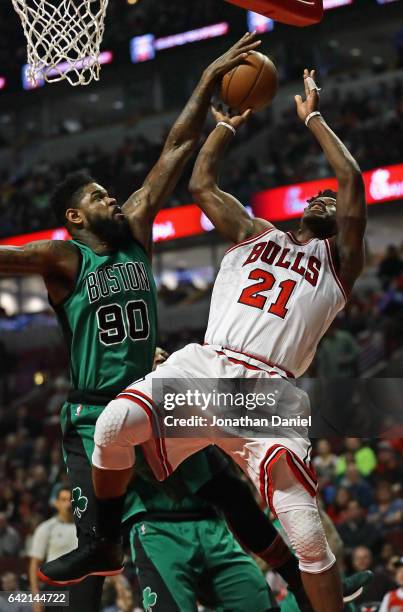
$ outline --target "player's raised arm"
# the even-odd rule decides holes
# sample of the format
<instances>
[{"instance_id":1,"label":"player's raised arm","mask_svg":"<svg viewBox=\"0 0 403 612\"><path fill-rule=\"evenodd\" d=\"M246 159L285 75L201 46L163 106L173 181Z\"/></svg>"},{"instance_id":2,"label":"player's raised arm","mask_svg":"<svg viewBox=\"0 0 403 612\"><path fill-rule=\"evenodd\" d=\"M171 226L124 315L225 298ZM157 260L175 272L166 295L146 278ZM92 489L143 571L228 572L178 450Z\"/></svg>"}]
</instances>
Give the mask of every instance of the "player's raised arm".
<instances>
[{"instance_id":1,"label":"player's raised arm","mask_svg":"<svg viewBox=\"0 0 403 612\"><path fill-rule=\"evenodd\" d=\"M315 70L310 72L305 68L304 75L305 94L306 98L303 102L301 96L295 96L298 117L305 122L321 146L329 163L334 171L338 182L338 190L336 204L337 235L333 242L335 248L336 260L339 266L338 273L341 281L348 292L361 272L364 264L364 244L363 240L366 226L367 212L365 197L365 189L361 171L356 161L342 142L327 124L319 111L319 92L315 82Z\"/></svg>"},{"instance_id":2,"label":"player's raised arm","mask_svg":"<svg viewBox=\"0 0 403 612\"><path fill-rule=\"evenodd\" d=\"M188 160L197 146L206 117L213 92L216 85L225 73L242 62L249 51L258 47L261 41L257 40L255 33L247 33L232 47L223 55L214 61L204 72L199 83L181 114L171 129L159 160L148 175L141 189L135 192L123 206L123 211L128 218L135 236L147 249L151 250L152 230L152 225L156 215L174 189Z\"/></svg>"},{"instance_id":3,"label":"player's raised arm","mask_svg":"<svg viewBox=\"0 0 403 612\"><path fill-rule=\"evenodd\" d=\"M74 246L69 241L54 241L50 240L32 242L20 247L10 246L0 246L0 275L27 275L34 274L41 275L44 279L53 302L61 301L68 292L75 280L79 263L79 256Z\"/></svg>"},{"instance_id":4,"label":"player's raised arm","mask_svg":"<svg viewBox=\"0 0 403 612\"><path fill-rule=\"evenodd\" d=\"M246 209L234 196L221 190L218 185L220 165L229 144L233 139L237 129L245 122L250 114L250 110L240 115L232 117L214 108L211 110L218 124L211 133L200 151L196 161L189 186L189 190L199 206L211 221L222 236L232 242L237 243L258 234L272 226L269 222L262 219L254 219L250 217Z\"/></svg>"}]
</instances>

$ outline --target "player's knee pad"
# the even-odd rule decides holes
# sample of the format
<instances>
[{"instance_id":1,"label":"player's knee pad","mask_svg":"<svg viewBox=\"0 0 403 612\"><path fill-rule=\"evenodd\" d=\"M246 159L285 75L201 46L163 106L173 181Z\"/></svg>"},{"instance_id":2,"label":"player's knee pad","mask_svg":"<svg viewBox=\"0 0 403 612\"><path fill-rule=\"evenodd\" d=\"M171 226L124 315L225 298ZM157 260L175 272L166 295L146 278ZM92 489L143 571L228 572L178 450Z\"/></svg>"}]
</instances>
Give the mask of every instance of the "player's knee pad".
<instances>
[{"instance_id":1,"label":"player's knee pad","mask_svg":"<svg viewBox=\"0 0 403 612\"><path fill-rule=\"evenodd\" d=\"M275 490L273 496L273 505L282 526L299 561L299 570L310 573L320 573L330 569L336 560L328 544L316 502L301 484L297 483L285 491Z\"/></svg>"},{"instance_id":2,"label":"player's knee pad","mask_svg":"<svg viewBox=\"0 0 403 612\"><path fill-rule=\"evenodd\" d=\"M133 445L129 443L124 433L124 429L129 409L129 404L124 400L118 399L109 403L97 420L94 438L95 445L92 458L92 464L100 469L117 470L128 469L134 465L134 450Z\"/></svg>"},{"instance_id":3,"label":"player's knee pad","mask_svg":"<svg viewBox=\"0 0 403 612\"><path fill-rule=\"evenodd\" d=\"M106 447L124 443L124 435L122 435L125 423L129 410L129 401L122 399L117 399L110 402L103 411L97 420L94 437L95 444L102 447Z\"/></svg>"},{"instance_id":4,"label":"player's knee pad","mask_svg":"<svg viewBox=\"0 0 403 612\"><path fill-rule=\"evenodd\" d=\"M92 465L99 469L110 470L125 470L134 466L135 460L135 449L131 446L121 446L117 445L109 446L100 446L95 444L92 456Z\"/></svg>"}]
</instances>

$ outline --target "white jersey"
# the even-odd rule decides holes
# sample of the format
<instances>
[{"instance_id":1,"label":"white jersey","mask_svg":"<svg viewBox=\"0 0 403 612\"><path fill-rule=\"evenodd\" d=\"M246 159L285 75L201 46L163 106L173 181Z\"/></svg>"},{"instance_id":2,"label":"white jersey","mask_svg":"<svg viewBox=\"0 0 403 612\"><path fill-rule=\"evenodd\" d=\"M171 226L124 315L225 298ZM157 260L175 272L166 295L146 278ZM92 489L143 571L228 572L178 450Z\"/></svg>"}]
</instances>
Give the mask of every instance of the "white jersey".
<instances>
[{"instance_id":1,"label":"white jersey","mask_svg":"<svg viewBox=\"0 0 403 612\"><path fill-rule=\"evenodd\" d=\"M328 240L312 239L305 243L299 243L290 232L286 233L272 227L265 232L233 247L225 254L214 286L205 341L209 344L238 351L280 368L296 378L306 371L313 359L319 342L337 314L345 306L346 294L336 274Z\"/></svg>"}]
</instances>

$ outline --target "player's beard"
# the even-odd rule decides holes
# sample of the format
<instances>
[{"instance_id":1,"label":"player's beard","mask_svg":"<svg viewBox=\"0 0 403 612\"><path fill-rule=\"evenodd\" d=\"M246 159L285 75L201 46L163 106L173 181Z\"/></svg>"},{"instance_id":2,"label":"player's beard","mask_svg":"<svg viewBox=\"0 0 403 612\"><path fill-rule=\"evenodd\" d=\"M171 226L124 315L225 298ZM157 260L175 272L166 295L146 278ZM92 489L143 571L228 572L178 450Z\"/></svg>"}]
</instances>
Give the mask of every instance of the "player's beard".
<instances>
[{"instance_id":1,"label":"player's beard","mask_svg":"<svg viewBox=\"0 0 403 612\"><path fill-rule=\"evenodd\" d=\"M114 219L96 218L91 221L91 230L98 238L114 247L118 247L126 244L134 238L131 233L129 224L126 218L122 218L118 220Z\"/></svg>"},{"instance_id":2,"label":"player's beard","mask_svg":"<svg viewBox=\"0 0 403 612\"><path fill-rule=\"evenodd\" d=\"M333 236L337 233L337 228L336 221L335 217L330 216L326 217L321 217L314 215L308 215L303 218L303 225L314 234L316 238L322 239L329 238Z\"/></svg>"}]
</instances>

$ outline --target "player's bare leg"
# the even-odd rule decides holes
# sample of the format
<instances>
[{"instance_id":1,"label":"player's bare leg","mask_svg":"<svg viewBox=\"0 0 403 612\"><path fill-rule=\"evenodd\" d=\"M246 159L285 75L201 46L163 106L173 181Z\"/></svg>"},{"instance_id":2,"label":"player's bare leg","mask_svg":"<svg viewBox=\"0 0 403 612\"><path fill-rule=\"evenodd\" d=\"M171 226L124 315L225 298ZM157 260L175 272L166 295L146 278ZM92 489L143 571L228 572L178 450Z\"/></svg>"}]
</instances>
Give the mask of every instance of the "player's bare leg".
<instances>
[{"instance_id":1,"label":"player's bare leg","mask_svg":"<svg viewBox=\"0 0 403 612\"><path fill-rule=\"evenodd\" d=\"M288 465L286 456L282 455L271 469L271 475L273 487L273 504L281 524L298 556L303 584L307 595L315 612L340 612L344 609L341 579L335 562L335 558L328 546L318 510L313 500L309 494L297 480Z\"/></svg>"},{"instance_id":2,"label":"player's bare leg","mask_svg":"<svg viewBox=\"0 0 403 612\"><path fill-rule=\"evenodd\" d=\"M120 542L122 517L127 488L132 477L135 460L135 446L149 440L152 435L152 430L148 416L140 406L127 400L127 398L118 398L109 403L97 421L94 437L95 444L93 456L93 464L92 475L95 495L97 500L97 512L96 531L98 537L107 539L111 542Z\"/></svg>"},{"instance_id":3,"label":"player's bare leg","mask_svg":"<svg viewBox=\"0 0 403 612\"><path fill-rule=\"evenodd\" d=\"M92 476L93 480L95 494L98 499L103 499L119 497L125 494L133 473L133 468L131 468L120 470L103 470L93 466Z\"/></svg>"},{"instance_id":4,"label":"player's bare leg","mask_svg":"<svg viewBox=\"0 0 403 612\"><path fill-rule=\"evenodd\" d=\"M342 586L338 569L336 563L328 570L319 574L311 574L307 572L301 572L302 581L306 592L310 600L315 612L341 612L344 608L342 590Z\"/></svg>"}]
</instances>

